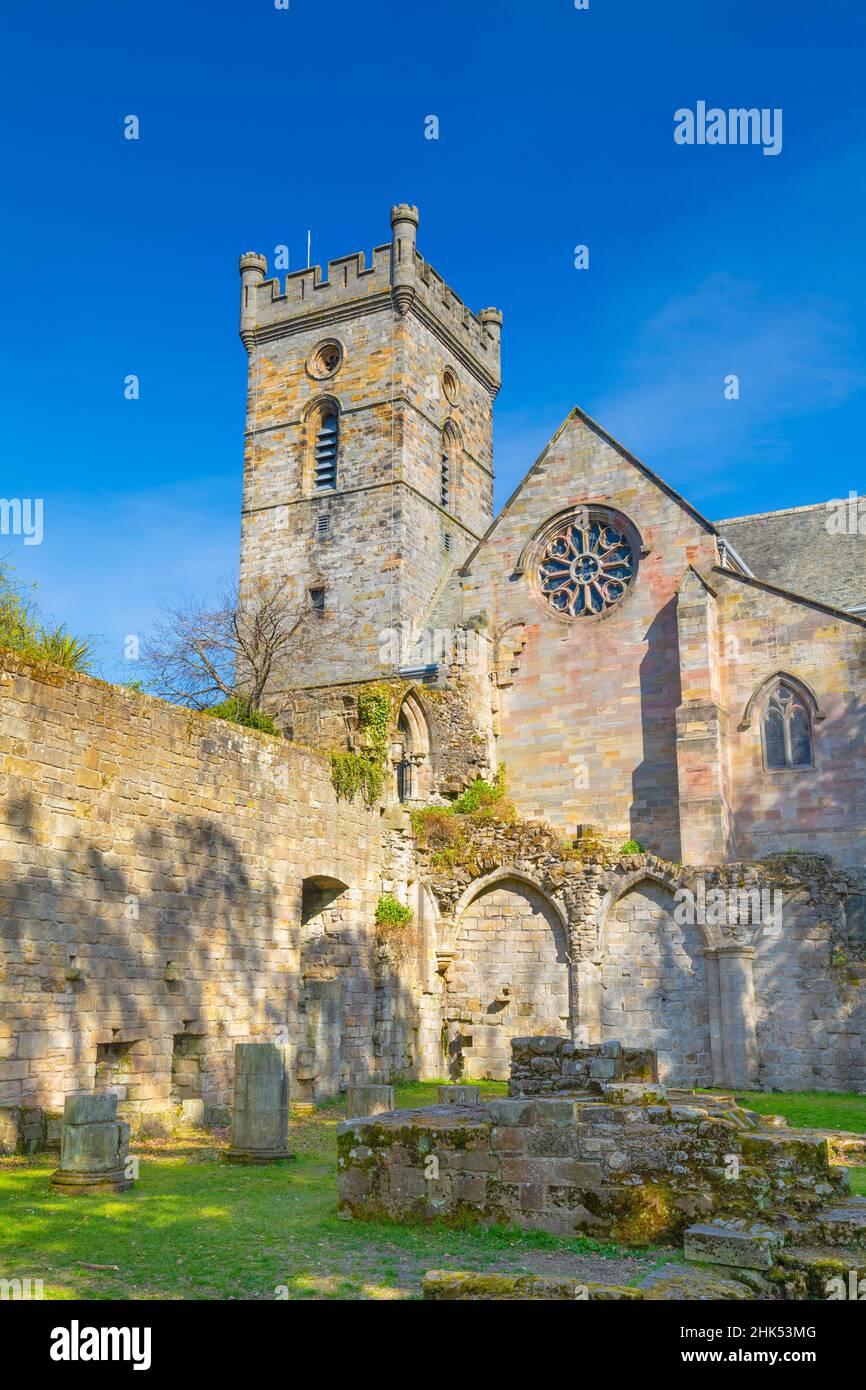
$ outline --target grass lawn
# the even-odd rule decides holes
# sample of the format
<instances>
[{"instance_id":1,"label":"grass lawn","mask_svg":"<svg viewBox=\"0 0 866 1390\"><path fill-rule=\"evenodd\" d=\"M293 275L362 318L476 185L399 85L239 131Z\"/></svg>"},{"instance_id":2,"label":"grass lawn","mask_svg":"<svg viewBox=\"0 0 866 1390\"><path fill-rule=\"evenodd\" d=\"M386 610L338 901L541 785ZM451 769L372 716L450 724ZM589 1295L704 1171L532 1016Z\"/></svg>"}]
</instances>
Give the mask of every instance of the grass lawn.
<instances>
[{"instance_id":1,"label":"grass lawn","mask_svg":"<svg viewBox=\"0 0 866 1390\"><path fill-rule=\"evenodd\" d=\"M128 1194L69 1198L55 1194L47 1183L57 1155L0 1159L0 1277L42 1279L46 1298L195 1299L274 1299L281 1286L289 1298L390 1299L419 1296L422 1273L435 1267L576 1275L588 1281L634 1282L658 1262L658 1252L635 1255L585 1239L564 1240L541 1233L499 1228L408 1227L338 1220L335 1211L336 1127L344 1113L344 1103L330 1102L308 1117L292 1119L290 1138L296 1161L249 1170L219 1163L218 1152L225 1142L213 1135L191 1131L180 1137L136 1143L133 1150L140 1158L140 1179ZM401 1108L436 1103L435 1083L414 1083L396 1089ZM484 1094L505 1094L505 1085L482 1083Z\"/></svg>"},{"instance_id":2,"label":"grass lawn","mask_svg":"<svg viewBox=\"0 0 866 1390\"><path fill-rule=\"evenodd\" d=\"M291 1121L291 1144L297 1160L271 1167L246 1169L224 1165L217 1160L225 1139L195 1130L168 1140L143 1141L133 1147L140 1160L140 1179L129 1194L71 1198L56 1195L47 1184L57 1156L0 1158L0 1278L42 1279L47 1298L192 1299L394 1299L419 1297L421 1274L436 1267L575 1276L585 1280L632 1284L675 1252L628 1252L587 1239L564 1239L506 1228L454 1228L340 1221L335 1212L335 1131L345 1107L336 1100ZM757 1094L743 1097L754 1110L787 1114L793 1123L866 1131L866 1096ZM397 1104L403 1108L436 1102L435 1083L413 1083L397 1088ZM856 1190L866 1193L866 1168L852 1170ZM483 1095L505 1094L505 1085L482 1083Z\"/></svg>"},{"instance_id":3,"label":"grass lawn","mask_svg":"<svg viewBox=\"0 0 866 1390\"><path fill-rule=\"evenodd\" d=\"M793 1093L742 1092L736 1096L748 1108L760 1114L780 1114L787 1118L792 1126L802 1127L845 1130L860 1133L866 1132L866 1096L855 1093L800 1092Z\"/></svg>"},{"instance_id":4,"label":"grass lawn","mask_svg":"<svg viewBox=\"0 0 866 1390\"><path fill-rule=\"evenodd\" d=\"M866 1133L866 1096L855 1093L798 1092L791 1093L742 1092L736 1096L746 1107L762 1115L775 1114L784 1115L793 1127L845 1130L858 1133ZM866 1167L850 1167L852 1193L866 1196Z\"/></svg>"}]
</instances>

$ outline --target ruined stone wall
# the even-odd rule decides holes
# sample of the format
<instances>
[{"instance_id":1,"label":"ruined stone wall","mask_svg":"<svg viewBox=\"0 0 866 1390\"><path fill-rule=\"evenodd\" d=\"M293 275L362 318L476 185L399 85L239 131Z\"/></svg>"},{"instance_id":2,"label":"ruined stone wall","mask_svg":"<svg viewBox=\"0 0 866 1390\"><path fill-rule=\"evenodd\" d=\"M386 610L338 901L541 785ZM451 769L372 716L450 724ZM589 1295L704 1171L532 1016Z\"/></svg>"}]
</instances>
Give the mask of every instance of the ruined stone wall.
<instances>
[{"instance_id":1,"label":"ruined stone wall","mask_svg":"<svg viewBox=\"0 0 866 1390\"><path fill-rule=\"evenodd\" d=\"M848 932L844 914L850 884L842 875L835 875L819 860L813 860L810 880L805 888L784 891L778 920L766 922L757 937L754 970L758 1017L757 1032L760 1083L767 1088L866 1091L866 966L854 957L866 942L866 935Z\"/></svg>"},{"instance_id":2,"label":"ruined stone wall","mask_svg":"<svg viewBox=\"0 0 866 1390\"><path fill-rule=\"evenodd\" d=\"M708 988L704 938L698 925L680 925L674 918L674 899L669 890L647 881L619 898L607 922L603 938L602 991L602 1039L620 1040L624 1045L654 1048L658 1056L659 1080L685 1086L704 1085L711 1073Z\"/></svg>"},{"instance_id":3,"label":"ruined stone wall","mask_svg":"<svg viewBox=\"0 0 866 1390\"><path fill-rule=\"evenodd\" d=\"M511 892L542 903L547 920L564 919L569 989L567 1030L581 1043L621 1042L628 1047L657 1049L663 1080L679 1085L855 1090L866 1089L866 900L862 875L818 855L779 856L759 863L687 868L642 855L619 856L601 841L562 842L545 825L475 823L461 817L463 841L452 864L438 862L436 849L424 850L421 861L439 909L438 938L446 989L441 1008L449 1030L451 1073L481 1078L497 1054L492 1032L520 1034L518 1009L528 1001L501 988L502 980L520 978L526 935ZM541 974L553 964L536 941L531 957ZM490 920L485 915L487 902L496 910Z\"/></svg>"},{"instance_id":4,"label":"ruined stone wall","mask_svg":"<svg viewBox=\"0 0 866 1390\"><path fill-rule=\"evenodd\" d=\"M331 1090L357 1073L388 1076L405 1058L371 1046L377 987L377 960L372 924L383 881L384 840L380 814L336 800L327 757L56 668L28 666L10 653L1 653L0 683L0 1103L60 1108L65 1093L98 1085L116 1088L129 1118L166 1111L175 1092L198 1082L204 1101L223 1105L229 1097L233 1044L238 1041L285 1040L292 1044L296 1076L314 1091ZM337 891L319 918L319 947L302 941L305 882ZM319 1058L309 1039L320 1030Z\"/></svg>"},{"instance_id":5,"label":"ruined stone wall","mask_svg":"<svg viewBox=\"0 0 866 1390\"><path fill-rule=\"evenodd\" d=\"M693 1221L711 1218L785 1220L829 1210L848 1189L848 1171L831 1166L827 1139L818 1135L755 1130L730 1097L670 1093L650 1081L603 1080L606 1069L622 1069L624 1054L617 1044L582 1050L560 1037L526 1039L519 1047L512 1097L473 1105L448 1104L345 1121L338 1128L338 1189L341 1215L364 1219L496 1221L567 1236L584 1233L634 1246L677 1239ZM729 1181L731 1155L742 1155L747 1181ZM565 1071L569 1094L538 1091ZM524 1076L531 1089L537 1075L539 1088L521 1093ZM652 1055L644 1053L639 1057L644 1070Z\"/></svg>"},{"instance_id":6,"label":"ruined stone wall","mask_svg":"<svg viewBox=\"0 0 866 1390\"><path fill-rule=\"evenodd\" d=\"M551 1034L568 1027L571 1016L568 932L548 900L530 886L506 880L479 894L463 914L456 940L457 954L448 972L444 1013L449 1029L451 1054L460 1062L467 1076L507 1079L510 1071L512 1038L522 1033Z\"/></svg>"}]
</instances>

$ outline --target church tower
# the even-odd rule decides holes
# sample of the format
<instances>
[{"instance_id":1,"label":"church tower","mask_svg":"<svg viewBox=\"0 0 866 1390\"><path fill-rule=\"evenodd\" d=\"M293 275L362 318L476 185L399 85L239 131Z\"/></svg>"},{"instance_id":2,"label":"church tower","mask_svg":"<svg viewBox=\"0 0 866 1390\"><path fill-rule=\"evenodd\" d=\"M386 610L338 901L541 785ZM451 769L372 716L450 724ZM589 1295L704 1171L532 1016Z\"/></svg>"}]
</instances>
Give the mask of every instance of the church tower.
<instances>
[{"instance_id":1,"label":"church tower","mask_svg":"<svg viewBox=\"0 0 866 1390\"><path fill-rule=\"evenodd\" d=\"M375 248L369 267L362 252L329 262L325 277L318 266L289 274L283 284L267 277L267 261L255 252L241 256L241 335L249 358L241 559L241 596L248 600L258 580L286 580L294 608L305 613L304 632L284 683L306 689L389 677L404 663L393 635L421 629L443 584L486 530L493 516L492 408L500 383L501 312L492 308L473 314L416 250L417 208L400 204L391 210L392 242Z\"/></svg>"}]
</instances>

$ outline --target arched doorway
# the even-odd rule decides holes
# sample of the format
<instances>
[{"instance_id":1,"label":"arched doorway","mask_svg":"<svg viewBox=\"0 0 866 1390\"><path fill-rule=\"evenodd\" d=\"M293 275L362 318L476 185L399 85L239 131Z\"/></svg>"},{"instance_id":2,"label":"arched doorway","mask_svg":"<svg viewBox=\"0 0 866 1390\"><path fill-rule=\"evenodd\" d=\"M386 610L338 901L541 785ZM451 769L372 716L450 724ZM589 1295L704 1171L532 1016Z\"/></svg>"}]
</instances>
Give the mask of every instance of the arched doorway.
<instances>
[{"instance_id":1,"label":"arched doorway","mask_svg":"<svg viewBox=\"0 0 866 1390\"><path fill-rule=\"evenodd\" d=\"M516 877L502 877L481 890L465 907L458 921L454 955L446 977L445 1011L451 1072L477 1078L507 1079L510 1072L512 1037L530 1035L562 1035L570 1033L570 975L566 929L559 912L537 887Z\"/></svg>"},{"instance_id":2,"label":"arched doorway","mask_svg":"<svg viewBox=\"0 0 866 1390\"><path fill-rule=\"evenodd\" d=\"M603 927L601 945L601 1040L620 1040L625 1046L654 1048L658 1054L659 1081L690 1087L712 1084L708 983L704 936L699 926L677 923L673 893L663 885L648 879L638 882L612 904Z\"/></svg>"}]
</instances>

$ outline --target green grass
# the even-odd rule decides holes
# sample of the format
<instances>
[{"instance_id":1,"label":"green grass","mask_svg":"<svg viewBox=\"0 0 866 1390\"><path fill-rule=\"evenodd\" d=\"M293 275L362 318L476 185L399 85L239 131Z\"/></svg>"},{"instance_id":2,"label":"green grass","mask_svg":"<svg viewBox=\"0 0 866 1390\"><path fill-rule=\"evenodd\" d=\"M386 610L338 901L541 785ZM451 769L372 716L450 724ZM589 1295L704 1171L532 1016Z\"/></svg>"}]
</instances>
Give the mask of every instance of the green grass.
<instances>
[{"instance_id":1,"label":"green grass","mask_svg":"<svg viewBox=\"0 0 866 1390\"><path fill-rule=\"evenodd\" d=\"M344 1111L333 1104L290 1122L294 1161L250 1170L219 1163L220 1140L201 1132L136 1144L141 1177L129 1194L69 1198L55 1194L47 1183L57 1155L0 1159L0 1277L43 1279L46 1298L187 1299L274 1299L280 1287L288 1298L386 1299L418 1297L423 1271L440 1267L521 1272L574 1271L581 1256L607 1262L623 1252L589 1239L565 1239L507 1228L412 1226L340 1221L335 1210L335 1131ZM400 1107L435 1103L435 1083L415 1083L397 1088ZM630 1254L616 1281L638 1275L648 1262ZM483 1083L484 1093L503 1094L504 1086ZM118 1270L88 1269L86 1265L117 1265Z\"/></svg>"},{"instance_id":2,"label":"green grass","mask_svg":"<svg viewBox=\"0 0 866 1390\"><path fill-rule=\"evenodd\" d=\"M786 1117L792 1127L845 1130L857 1133L866 1133L866 1096L855 1093L835 1093L814 1091L791 1093L743 1092L736 1096L748 1108L762 1115L778 1114ZM866 1167L850 1167L852 1193L866 1196Z\"/></svg>"},{"instance_id":3,"label":"green grass","mask_svg":"<svg viewBox=\"0 0 866 1390\"><path fill-rule=\"evenodd\" d=\"M787 1118L792 1127L839 1129L860 1133L866 1132L866 1096L854 1093L804 1092L791 1093L738 1092L737 1097L747 1107L762 1115L779 1114Z\"/></svg>"},{"instance_id":4,"label":"green grass","mask_svg":"<svg viewBox=\"0 0 866 1390\"><path fill-rule=\"evenodd\" d=\"M345 1111L344 1103L330 1101L309 1116L292 1118L290 1139L296 1161L267 1168L233 1168L217 1161L223 1140L199 1131L133 1146L140 1159L140 1179L129 1194L71 1198L57 1195L47 1183L57 1155L0 1159L0 1277L42 1279L47 1298L190 1299L396 1299L419 1296L421 1275L428 1269L443 1268L575 1276L619 1283L634 1283L649 1269L670 1257L662 1251L626 1252L587 1238L565 1239L517 1229L345 1222L337 1218L335 1200L336 1127ZM764 1113L783 1113L795 1124L866 1131L866 1097L827 1095L760 1095L743 1096L749 1106ZM404 1109L436 1102L436 1082L413 1082L397 1088L397 1104ZM853 1191L866 1195L866 1168L852 1169ZM482 1095L505 1095L505 1084L481 1082Z\"/></svg>"}]
</instances>

